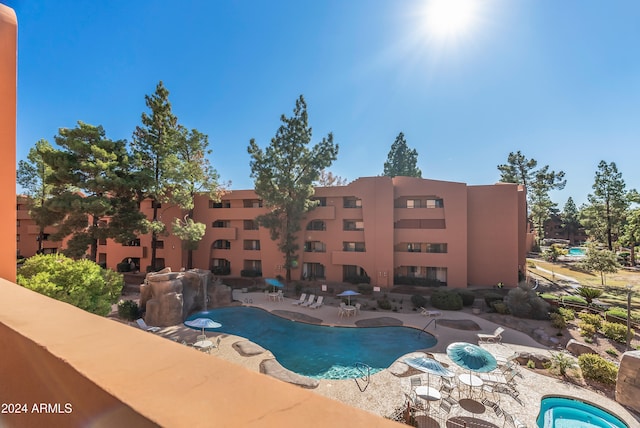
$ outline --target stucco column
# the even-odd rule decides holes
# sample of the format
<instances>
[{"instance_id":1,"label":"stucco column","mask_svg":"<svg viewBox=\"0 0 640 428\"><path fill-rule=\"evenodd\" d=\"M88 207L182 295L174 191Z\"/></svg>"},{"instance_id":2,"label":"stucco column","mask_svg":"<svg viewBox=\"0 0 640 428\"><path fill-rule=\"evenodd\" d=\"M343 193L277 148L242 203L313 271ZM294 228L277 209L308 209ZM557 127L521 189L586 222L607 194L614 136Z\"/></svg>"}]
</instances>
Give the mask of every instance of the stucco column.
<instances>
[{"instance_id":1,"label":"stucco column","mask_svg":"<svg viewBox=\"0 0 640 428\"><path fill-rule=\"evenodd\" d=\"M0 3L0 149L2 153L0 160L0 198L1 202L0 207L0 243L0 276L15 283L16 277L16 253L17 249L16 234L16 131L17 79L16 75L17 63L17 20L14 10Z\"/></svg>"}]
</instances>

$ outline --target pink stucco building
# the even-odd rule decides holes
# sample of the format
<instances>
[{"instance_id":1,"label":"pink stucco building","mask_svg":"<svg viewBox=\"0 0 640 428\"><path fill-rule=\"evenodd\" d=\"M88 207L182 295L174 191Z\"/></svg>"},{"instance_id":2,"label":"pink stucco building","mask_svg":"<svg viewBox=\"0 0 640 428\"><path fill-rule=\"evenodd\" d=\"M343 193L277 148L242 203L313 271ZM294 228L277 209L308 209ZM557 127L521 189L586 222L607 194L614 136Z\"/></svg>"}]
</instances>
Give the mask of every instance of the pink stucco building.
<instances>
[{"instance_id":1,"label":"pink stucco building","mask_svg":"<svg viewBox=\"0 0 640 428\"><path fill-rule=\"evenodd\" d=\"M441 284L456 288L472 285L517 284L519 270L524 270L526 253L525 192L522 186L507 184L480 186L408 177L364 177L344 186L316 188L315 197L319 205L307 214L298 236L300 249L296 268L292 270L292 279L317 279L329 282L340 282L356 277L368 277L373 286L390 287L396 283ZM267 229L257 226L254 219L267 210L252 190L229 191L218 204L203 196L196 200L194 219L207 225L206 235L193 255L194 267L213 270L218 274L236 276L255 274L266 277L285 276L282 256ZM115 269L118 263L131 257L143 271L151 263L151 238L147 234L125 246L108 240L100 242L97 260ZM156 247L160 264L178 270L186 265L186 253L177 237L163 236ZM184 215L177 207L160 206L160 214L167 224ZM151 216L151 201L145 201L141 209ZM32 236L25 239L20 237L19 247L36 239Z\"/></svg>"}]
</instances>

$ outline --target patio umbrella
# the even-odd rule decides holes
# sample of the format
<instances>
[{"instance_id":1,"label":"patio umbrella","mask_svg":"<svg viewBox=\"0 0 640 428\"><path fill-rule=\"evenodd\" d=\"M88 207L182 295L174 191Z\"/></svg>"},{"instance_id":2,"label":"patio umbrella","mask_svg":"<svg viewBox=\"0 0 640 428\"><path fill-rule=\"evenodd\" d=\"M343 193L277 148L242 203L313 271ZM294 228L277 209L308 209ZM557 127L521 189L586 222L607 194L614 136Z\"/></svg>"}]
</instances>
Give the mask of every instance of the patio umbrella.
<instances>
[{"instance_id":1,"label":"patio umbrella","mask_svg":"<svg viewBox=\"0 0 640 428\"><path fill-rule=\"evenodd\" d=\"M265 281L265 283L274 287L273 290L274 292L276 287L280 288L284 288L284 284L282 283L278 280L274 278L267 278L263 281Z\"/></svg>"},{"instance_id":2,"label":"patio umbrella","mask_svg":"<svg viewBox=\"0 0 640 428\"><path fill-rule=\"evenodd\" d=\"M348 297L348 305L351 306L350 302L350 298L351 296L360 295L361 293L351 290L346 290L336 296L343 297L345 296Z\"/></svg>"},{"instance_id":3,"label":"patio umbrella","mask_svg":"<svg viewBox=\"0 0 640 428\"><path fill-rule=\"evenodd\" d=\"M422 357L406 358L405 357L404 362L411 367L415 368L419 370L427 373L428 377L428 383L427 387L431 386L430 385L430 374L432 374L444 377L454 377L455 374L451 371L447 369L439 362L431 358L427 358L420 356Z\"/></svg>"},{"instance_id":4,"label":"patio umbrella","mask_svg":"<svg viewBox=\"0 0 640 428\"><path fill-rule=\"evenodd\" d=\"M194 328L201 328L203 336L205 333L205 328L218 328L222 326L221 324L214 321L208 318L194 318L196 319L185 321L184 323L186 326Z\"/></svg>"},{"instance_id":5,"label":"patio umbrella","mask_svg":"<svg viewBox=\"0 0 640 428\"><path fill-rule=\"evenodd\" d=\"M491 353L484 349L476 345L464 342L455 342L448 345L446 350L447 354L452 361L459 366L465 369L476 372L489 372L497 368L497 361Z\"/></svg>"}]
</instances>

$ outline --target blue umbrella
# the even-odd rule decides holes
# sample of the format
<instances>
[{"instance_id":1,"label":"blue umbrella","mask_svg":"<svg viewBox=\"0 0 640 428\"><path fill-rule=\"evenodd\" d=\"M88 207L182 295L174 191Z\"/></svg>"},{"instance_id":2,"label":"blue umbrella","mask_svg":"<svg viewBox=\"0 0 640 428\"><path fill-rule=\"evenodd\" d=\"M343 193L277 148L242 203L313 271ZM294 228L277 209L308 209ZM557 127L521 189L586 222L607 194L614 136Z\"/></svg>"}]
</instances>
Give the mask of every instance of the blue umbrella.
<instances>
[{"instance_id":1,"label":"blue umbrella","mask_svg":"<svg viewBox=\"0 0 640 428\"><path fill-rule=\"evenodd\" d=\"M265 281L265 283L274 287L283 288L284 286L285 285L278 280L274 278L267 278L263 281Z\"/></svg>"},{"instance_id":2,"label":"blue umbrella","mask_svg":"<svg viewBox=\"0 0 640 428\"><path fill-rule=\"evenodd\" d=\"M208 318L194 318L196 319L185 321L184 323L186 326L194 328L202 328L202 334L205 334L205 328L218 328L222 326L221 324L214 321Z\"/></svg>"},{"instance_id":3,"label":"blue umbrella","mask_svg":"<svg viewBox=\"0 0 640 428\"><path fill-rule=\"evenodd\" d=\"M462 342L456 342L449 344L446 350L447 354L452 361L461 367L474 372L489 372L497 368L497 361L493 355L485 349L473 344Z\"/></svg>"},{"instance_id":4,"label":"blue umbrella","mask_svg":"<svg viewBox=\"0 0 640 428\"><path fill-rule=\"evenodd\" d=\"M360 295L361 293L351 290L347 290L339 294L336 295L340 297L346 296L347 298L348 296L348 302L349 306L351 305L350 302L350 298L351 296Z\"/></svg>"},{"instance_id":5,"label":"blue umbrella","mask_svg":"<svg viewBox=\"0 0 640 428\"><path fill-rule=\"evenodd\" d=\"M431 358L421 357L415 357L413 358L405 358L404 362L408 365L419 370L427 373L428 377L428 387L430 386L429 375L433 374L444 377L454 377L455 374L451 371L447 369L439 362Z\"/></svg>"}]
</instances>

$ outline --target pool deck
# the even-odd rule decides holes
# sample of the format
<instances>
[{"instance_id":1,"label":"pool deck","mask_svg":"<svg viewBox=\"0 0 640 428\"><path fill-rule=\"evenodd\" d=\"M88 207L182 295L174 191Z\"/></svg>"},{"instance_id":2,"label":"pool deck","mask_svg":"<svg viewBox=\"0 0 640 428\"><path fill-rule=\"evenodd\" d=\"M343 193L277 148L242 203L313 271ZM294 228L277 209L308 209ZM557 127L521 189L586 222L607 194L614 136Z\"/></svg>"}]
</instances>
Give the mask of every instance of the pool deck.
<instances>
[{"instance_id":1,"label":"pool deck","mask_svg":"<svg viewBox=\"0 0 640 428\"><path fill-rule=\"evenodd\" d=\"M423 316L418 312L382 312L361 310L359 315L352 317L339 317L337 303L331 301L317 309L296 306L293 299L286 298L282 301L267 300L263 293L241 293L237 289L234 293L234 299L248 306L258 307L296 321L335 326L354 326L401 325L422 329L430 322L426 330L439 341L434 347L425 350L458 374L463 374L463 370L451 362L446 353L446 346L452 342L462 342L477 343L477 332L492 332L498 325L469 313L461 311L442 311L442 316L430 318ZM427 382L427 375L411 369L402 362L402 357L389 368L371 376L370 382L363 392L363 381L349 380L319 380L310 386L314 392L382 416L389 416L406 402L404 394L411 390L409 376L421 375L423 384ZM520 368L521 377L516 377L516 383L520 402L500 393L499 405L506 412L513 415L528 427L535 427L542 397L546 395L557 395L573 397L594 403L609 410L624 420L631 427L640 427L640 415L636 415L617 403L600 394L557 379L535 373L525 368ZM223 334L219 349L212 350L210 355L231 361L251 370L265 372L265 367L269 368L275 377L295 383L295 377L289 378L286 369L282 371L271 353L258 347L252 353L238 352L239 345L248 340L235 336ZM549 355L552 351L524 333L505 327L502 344L482 344L481 346L496 355L506 357L515 351ZM419 426L440 427L456 426L451 419L467 422L467 426L500 427L504 426L504 419L482 408L482 413L472 413L473 408L455 406L449 415L449 423L443 424L424 416L418 417ZM183 326L175 326L162 329L158 334L174 340L193 342L198 332ZM432 386L439 387L439 376L430 376L429 381ZM431 414L438 412L437 403L432 406ZM460 393L457 389L453 396L460 399ZM209 336L218 336L212 331ZM475 324L480 330L472 329Z\"/></svg>"}]
</instances>

